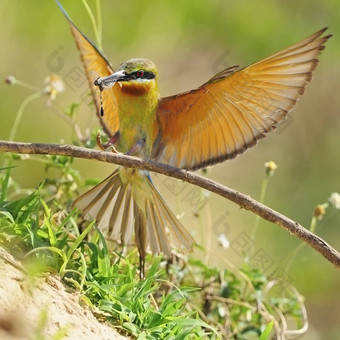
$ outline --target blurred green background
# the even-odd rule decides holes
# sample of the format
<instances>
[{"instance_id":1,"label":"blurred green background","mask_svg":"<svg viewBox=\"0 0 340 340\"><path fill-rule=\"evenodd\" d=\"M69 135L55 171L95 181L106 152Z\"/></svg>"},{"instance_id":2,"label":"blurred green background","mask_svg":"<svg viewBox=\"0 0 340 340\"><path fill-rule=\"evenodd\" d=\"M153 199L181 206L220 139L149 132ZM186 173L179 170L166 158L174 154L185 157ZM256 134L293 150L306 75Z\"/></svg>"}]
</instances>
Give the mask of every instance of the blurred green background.
<instances>
[{"instance_id":1,"label":"blurred green background","mask_svg":"<svg viewBox=\"0 0 340 340\"><path fill-rule=\"evenodd\" d=\"M340 192L340 62L340 2L336 0L319 0L279 1L265 0L239 1L219 0L156 1L146 0L107 1L102 0L103 52L115 66L132 57L146 57L158 64L160 92L164 96L188 90L200 85L221 69L234 65L246 66L302 39L327 25L334 36L327 44L312 82L288 120L265 141L235 160L210 168L206 176L258 199L264 174L264 162L274 160L279 167L269 183L265 203L309 228L315 205L325 202L332 192ZM256 220L254 215L215 195L208 195L194 187L155 175L157 185L171 207L182 216L183 222L194 234L198 242L209 249L204 256L209 263L225 267L227 261L239 266L246 256L269 276L285 276L305 296L310 326L305 339L340 339L340 272L308 246L304 247L287 267L293 250L300 244L299 240L277 226L261 221L256 234L254 247L249 251L250 238ZM65 18L53 0L0 0L0 34L2 45L0 60L2 78L12 75L41 89L46 76L56 71L66 82L65 92L57 96L57 104L67 107L87 93L87 85L80 73L81 63ZM73 141L70 128L46 106L47 97L43 97L29 104L24 113L15 137L15 141L54 143ZM8 140L19 106L32 91L16 86L9 86L1 82L1 110L0 139ZM24 188L33 188L47 176L43 166L33 161L21 161L13 172L14 179ZM330 208L317 226L317 233L334 247L340 250L340 211ZM89 18L81 1L65 1L62 4L78 27L91 39L95 39ZM112 170L112 166L77 159L75 167L86 177L104 178ZM97 123L93 110L86 104L80 108L79 121L82 131L88 125L95 127ZM225 250L217 244L220 233L225 234L231 246ZM94 2L89 0L89 4L94 10Z\"/></svg>"}]
</instances>

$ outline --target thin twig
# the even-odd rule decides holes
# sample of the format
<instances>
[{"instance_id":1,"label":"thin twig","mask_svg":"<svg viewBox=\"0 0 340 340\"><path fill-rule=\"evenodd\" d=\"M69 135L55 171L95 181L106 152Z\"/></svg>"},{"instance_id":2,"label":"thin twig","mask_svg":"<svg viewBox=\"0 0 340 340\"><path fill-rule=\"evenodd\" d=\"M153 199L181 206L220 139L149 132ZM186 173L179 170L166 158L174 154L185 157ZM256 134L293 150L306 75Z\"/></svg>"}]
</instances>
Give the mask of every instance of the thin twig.
<instances>
[{"instance_id":1,"label":"thin twig","mask_svg":"<svg viewBox=\"0 0 340 340\"><path fill-rule=\"evenodd\" d=\"M296 222L270 208L246 195L222 185L204 177L189 171L183 169L179 169L163 164L126 155L89 149L67 145L44 144L32 143L23 143L4 141L0 140L0 151L24 154L40 154L61 155L87 159L93 159L104 162L117 164L127 167L132 167L151 171L179 179L203 188L230 200L237 204L242 208L249 210L266 220L274 223L282 227L290 232L312 247L336 267L340 268L340 254L320 237L312 233Z\"/></svg>"}]
</instances>

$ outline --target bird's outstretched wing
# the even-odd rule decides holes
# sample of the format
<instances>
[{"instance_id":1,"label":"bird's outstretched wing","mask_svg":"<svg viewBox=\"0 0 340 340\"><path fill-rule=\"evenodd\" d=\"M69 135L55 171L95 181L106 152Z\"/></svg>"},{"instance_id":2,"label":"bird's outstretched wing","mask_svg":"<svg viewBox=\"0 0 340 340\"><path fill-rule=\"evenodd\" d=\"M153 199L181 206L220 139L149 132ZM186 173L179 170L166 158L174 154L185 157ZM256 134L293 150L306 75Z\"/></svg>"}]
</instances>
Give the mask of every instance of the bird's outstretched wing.
<instances>
[{"instance_id":1,"label":"bird's outstretched wing","mask_svg":"<svg viewBox=\"0 0 340 340\"><path fill-rule=\"evenodd\" d=\"M93 81L99 77L105 77L113 73L113 69L109 62L97 48L74 24L59 2L56 0L56 1L69 23L71 30L76 42L89 84L96 108L97 114L105 131L109 136L113 136L119 129L119 119L117 109L118 108L117 101L117 97L121 88L117 82L113 87L102 92L102 101L103 115L101 115L101 106L100 91L98 87L94 85Z\"/></svg>"},{"instance_id":2,"label":"bird's outstretched wing","mask_svg":"<svg viewBox=\"0 0 340 340\"><path fill-rule=\"evenodd\" d=\"M179 168L196 169L210 165L233 158L255 144L269 132L276 128L277 124L284 120L288 112L292 110L298 99L304 92L306 85L312 78L312 72L318 64L318 56L324 48L325 43L332 35L322 36L326 29L322 29L304 40L250 66L235 72L237 67L233 67L221 72L197 89L181 94L161 99L157 112L158 134L154 143L151 158L156 160Z\"/></svg>"}]
</instances>

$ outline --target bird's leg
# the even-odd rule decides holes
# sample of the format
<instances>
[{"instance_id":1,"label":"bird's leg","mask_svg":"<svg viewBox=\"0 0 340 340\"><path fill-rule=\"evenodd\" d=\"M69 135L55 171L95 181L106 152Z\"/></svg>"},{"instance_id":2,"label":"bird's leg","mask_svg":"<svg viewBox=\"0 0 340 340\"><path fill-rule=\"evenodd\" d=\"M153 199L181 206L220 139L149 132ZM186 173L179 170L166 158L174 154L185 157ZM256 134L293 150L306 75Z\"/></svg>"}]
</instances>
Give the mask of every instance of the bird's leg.
<instances>
[{"instance_id":1,"label":"bird's leg","mask_svg":"<svg viewBox=\"0 0 340 340\"><path fill-rule=\"evenodd\" d=\"M98 132L96 140L99 148L104 151L108 149L109 148L114 153L119 153L114 146L114 142L115 144L119 138L119 136L120 134L118 130L114 135L107 143L103 144L101 139L101 135L100 132Z\"/></svg>"},{"instance_id":2,"label":"bird's leg","mask_svg":"<svg viewBox=\"0 0 340 340\"><path fill-rule=\"evenodd\" d=\"M128 155L129 155L129 156L139 152L145 145L145 139L146 141L145 137L137 141L133 147L125 154Z\"/></svg>"}]
</instances>

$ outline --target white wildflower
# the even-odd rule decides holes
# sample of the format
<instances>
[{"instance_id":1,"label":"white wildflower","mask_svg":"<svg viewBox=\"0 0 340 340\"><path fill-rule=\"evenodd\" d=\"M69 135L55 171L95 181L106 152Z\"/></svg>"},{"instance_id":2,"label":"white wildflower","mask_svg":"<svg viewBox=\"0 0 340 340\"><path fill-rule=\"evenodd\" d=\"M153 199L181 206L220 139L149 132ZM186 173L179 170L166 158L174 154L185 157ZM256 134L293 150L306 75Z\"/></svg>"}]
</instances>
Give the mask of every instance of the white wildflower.
<instances>
[{"instance_id":1,"label":"white wildflower","mask_svg":"<svg viewBox=\"0 0 340 340\"><path fill-rule=\"evenodd\" d=\"M340 194L336 192L332 193L328 200L331 205L337 209L340 209Z\"/></svg>"},{"instance_id":2,"label":"white wildflower","mask_svg":"<svg viewBox=\"0 0 340 340\"><path fill-rule=\"evenodd\" d=\"M46 85L44 89L44 93L50 96L50 99L53 100L55 99L57 94L64 91L64 83L62 80L59 76L55 74L51 74L45 78L45 83Z\"/></svg>"},{"instance_id":3,"label":"white wildflower","mask_svg":"<svg viewBox=\"0 0 340 340\"><path fill-rule=\"evenodd\" d=\"M220 245L224 248L229 248L230 244L230 243L225 234L220 234L218 238L218 241Z\"/></svg>"}]
</instances>

